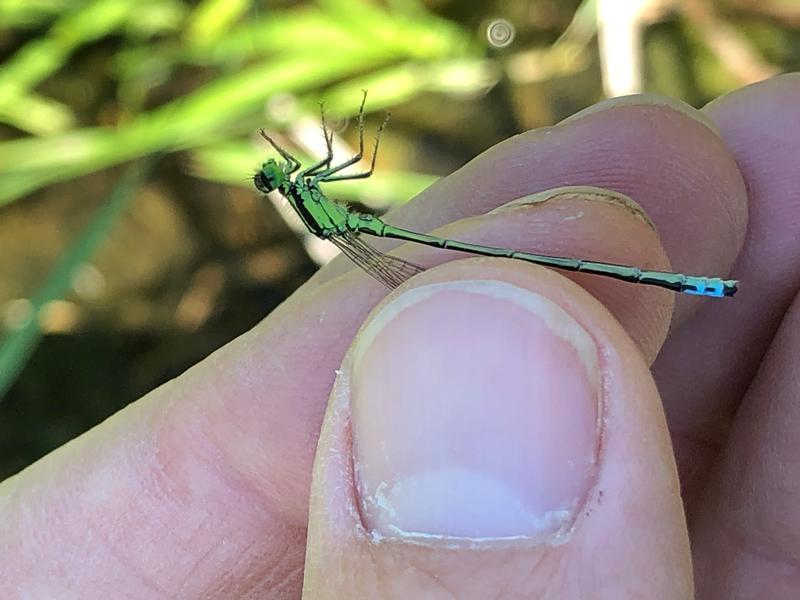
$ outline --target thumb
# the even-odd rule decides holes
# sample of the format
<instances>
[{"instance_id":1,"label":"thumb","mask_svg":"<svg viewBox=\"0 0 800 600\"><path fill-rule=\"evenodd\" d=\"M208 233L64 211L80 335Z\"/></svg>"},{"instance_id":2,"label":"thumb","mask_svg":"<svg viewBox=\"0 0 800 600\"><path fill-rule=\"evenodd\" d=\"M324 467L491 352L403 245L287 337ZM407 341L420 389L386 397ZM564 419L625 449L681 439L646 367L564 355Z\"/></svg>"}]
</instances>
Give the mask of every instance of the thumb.
<instances>
[{"instance_id":1,"label":"thumb","mask_svg":"<svg viewBox=\"0 0 800 600\"><path fill-rule=\"evenodd\" d=\"M552 271L497 260L457 261L422 274L375 310L348 354L330 400L314 467L304 590L304 598L690 598L692 593L690 552L673 457L658 395L638 350L609 313L587 293Z\"/></svg>"}]
</instances>

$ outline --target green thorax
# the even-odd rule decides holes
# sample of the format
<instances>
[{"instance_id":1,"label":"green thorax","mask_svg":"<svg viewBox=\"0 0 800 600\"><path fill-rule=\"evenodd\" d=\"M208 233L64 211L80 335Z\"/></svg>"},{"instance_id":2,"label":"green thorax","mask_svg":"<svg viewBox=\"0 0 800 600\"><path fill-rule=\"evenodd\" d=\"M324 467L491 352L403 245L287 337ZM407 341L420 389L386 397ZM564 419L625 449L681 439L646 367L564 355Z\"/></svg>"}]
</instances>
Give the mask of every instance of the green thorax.
<instances>
[{"instance_id":1,"label":"green thorax","mask_svg":"<svg viewBox=\"0 0 800 600\"><path fill-rule=\"evenodd\" d=\"M281 186L281 193L288 199L310 231L315 235L325 238L344 232L347 228L347 210L328 199L316 183L299 178L294 181L285 181Z\"/></svg>"},{"instance_id":2,"label":"green thorax","mask_svg":"<svg viewBox=\"0 0 800 600\"><path fill-rule=\"evenodd\" d=\"M294 181L287 180L281 184L280 190L283 196L289 201L311 233L320 237L325 238L351 231L355 232L376 230L374 234L379 234L377 230L382 229L383 223L376 217L348 211L346 207L328 199L324 193L315 182L298 178Z\"/></svg>"}]
</instances>

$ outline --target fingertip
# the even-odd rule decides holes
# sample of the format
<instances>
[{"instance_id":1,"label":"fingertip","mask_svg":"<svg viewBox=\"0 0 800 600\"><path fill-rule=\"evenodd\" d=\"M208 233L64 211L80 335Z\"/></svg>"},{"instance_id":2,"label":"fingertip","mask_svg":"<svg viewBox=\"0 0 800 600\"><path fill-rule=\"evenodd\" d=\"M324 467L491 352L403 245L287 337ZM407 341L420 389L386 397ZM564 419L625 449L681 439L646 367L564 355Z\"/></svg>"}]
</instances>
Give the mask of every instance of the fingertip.
<instances>
[{"instance_id":1,"label":"fingertip","mask_svg":"<svg viewBox=\"0 0 800 600\"><path fill-rule=\"evenodd\" d=\"M778 169L795 163L795 152L791 151L800 134L800 73L788 73L738 89L709 103L703 110L717 124L746 176L753 174L748 157L765 156ZM769 166L765 161L760 166L768 170Z\"/></svg>"},{"instance_id":2,"label":"fingertip","mask_svg":"<svg viewBox=\"0 0 800 600\"><path fill-rule=\"evenodd\" d=\"M641 107L652 106L676 112L704 126L719 137L719 131L713 121L701 111L678 99L653 93L641 93L629 95L607 98L576 113L559 122L559 126L572 123L588 116L623 107Z\"/></svg>"},{"instance_id":3,"label":"fingertip","mask_svg":"<svg viewBox=\"0 0 800 600\"><path fill-rule=\"evenodd\" d=\"M793 264L797 253L796 234L798 223L795 199L800 191L800 172L797 168L797 157L800 152L800 73L788 73L737 90L710 103L704 110L717 124L743 176L747 188L750 220L743 252L738 261L736 274L751 290L771 290L769 294L742 295L736 300L755 304L774 301L785 308L798 283L798 277L780 266ZM783 310L773 309L766 311L760 306L755 312L762 314L780 314Z\"/></svg>"},{"instance_id":4,"label":"fingertip","mask_svg":"<svg viewBox=\"0 0 800 600\"><path fill-rule=\"evenodd\" d=\"M764 114L772 111L763 102L770 101L784 103L786 107L797 108L797 97L800 92L800 72L786 73L736 89L728 94L718 97L707 104L702 110L714 123L715 128L719 128L719 115L723 114L730 108L745 102L752 108L761 111L762 106Z\"/></svg>"}]
</instances>

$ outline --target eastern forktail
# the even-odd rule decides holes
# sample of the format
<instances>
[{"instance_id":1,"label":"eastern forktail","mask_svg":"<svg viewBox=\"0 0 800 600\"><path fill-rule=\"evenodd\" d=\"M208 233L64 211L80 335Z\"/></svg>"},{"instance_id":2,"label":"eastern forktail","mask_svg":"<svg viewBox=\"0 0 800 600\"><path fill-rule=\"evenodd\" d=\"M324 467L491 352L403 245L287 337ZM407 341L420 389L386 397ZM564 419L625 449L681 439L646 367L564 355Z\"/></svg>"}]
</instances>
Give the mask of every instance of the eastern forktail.
<instances>
[{"instance_id":1,"label":"eastern forktail","mask_svg":"<svg viewBox=\"0 0 800 600\"><path fill-rule=\"evenodd\" d=\"M356 155L340 164L331 167L333 156L332 148L333 134L328 130L322 110L321 118L327 153L321 161L301 170L301 163L261 129L261 134L286 162L279 164L275 159L269 158L253 176L254 185L265 194L277 189L291 204L311 233L334 244L359 267L390 288L396 287L412 276L426 269L407 261L382 253L362 239L361 234L413 242L429 246L485 256L510 258L570 271L584 272L618 279L628 282L656 286L679 292L712 297L733 296L737 290L737 281L667 272L643 270L632 266L516 251L504 248L472 244L430 235L392 226L376 216L356 212L329 199L320 187L321 183L367 178L373 173L381 133L388 120L389 114L378 129L369 170L354 174L340 174L342 170L360 161L364 153L364 108L366 97L365 91L358 114L359 150Z\"/></svg>"}]
</instances>

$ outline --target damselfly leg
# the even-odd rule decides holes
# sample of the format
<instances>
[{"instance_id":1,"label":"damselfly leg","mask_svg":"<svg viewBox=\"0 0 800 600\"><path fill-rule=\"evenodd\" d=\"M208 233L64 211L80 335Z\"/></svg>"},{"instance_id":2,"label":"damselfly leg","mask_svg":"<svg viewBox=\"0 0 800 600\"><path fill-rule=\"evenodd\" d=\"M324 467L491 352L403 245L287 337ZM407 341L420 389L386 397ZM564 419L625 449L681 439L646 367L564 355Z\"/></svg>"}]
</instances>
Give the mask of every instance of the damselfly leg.
<instances>
[{"instance_id":1,"label":"damselfly leg","mask_svg":"<svg viewBox=\"0 0 800 600\"><path fill-rule=\"evenodd\" d=\"M324 104L320 101L320 116L324 139L326 146L326 153L325 158L311 167L303 171L302 176L313 176L322 169L324 170L329 168L333 158L333 150L332 146L333 136L333 132L328 130L324 110Z\"/></svg>"},{"instance_id":2,"label":"damselfly leg","mask_svg":"<svg viewBox=\"0 0 800 600\"><path fill-rule=\"evenodd\" d=\"M291 154L281 146L272 138L268 135L264 129L260 129L260 134L287 162L289 166L288 174L293 173L299 169L301 165L299 161Z\"/></svg>"}]
</instances>

